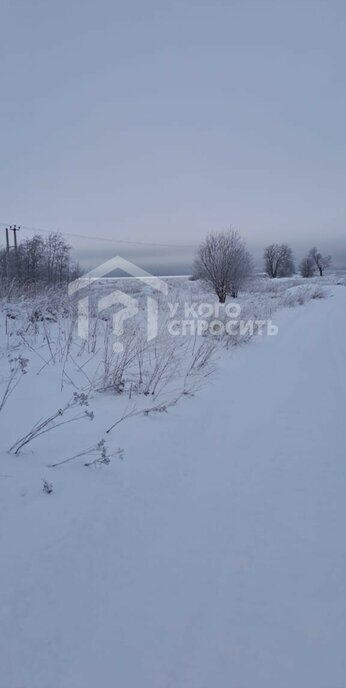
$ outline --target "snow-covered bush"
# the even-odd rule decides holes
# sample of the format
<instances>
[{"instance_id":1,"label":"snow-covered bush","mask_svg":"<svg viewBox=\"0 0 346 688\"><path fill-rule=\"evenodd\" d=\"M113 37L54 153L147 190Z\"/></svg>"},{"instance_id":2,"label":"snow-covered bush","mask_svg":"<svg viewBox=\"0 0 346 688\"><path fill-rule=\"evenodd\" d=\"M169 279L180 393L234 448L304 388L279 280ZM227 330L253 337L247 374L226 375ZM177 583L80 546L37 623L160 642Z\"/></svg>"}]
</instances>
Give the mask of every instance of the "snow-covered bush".
<instances>
[{"instance_id":1,"label":"snow-covered bush","mask_svg":"<svg viewBox=\"0 0 346 688\"><path fill-rule=\"evenodd\" d=\"M322 299L326 298L327 295L325 290L321 287L320 286L316 286L311 292L311 299Z\"/></svg>"},{"instance_id":2,"label":"snow-covered bush","mask_svg":"<svg viewBox=\"0 0 346 688\"><path fill-rule=\"evenodd\" d=\"M325 298L326 294L323 289L317 286L310 285L303 287L299 287L288 290L283 296L280 301L280 305L286 307L294 307L298 305L303 305L307 302L314 299L318 299Z\"/></svg>"}]
</instances>

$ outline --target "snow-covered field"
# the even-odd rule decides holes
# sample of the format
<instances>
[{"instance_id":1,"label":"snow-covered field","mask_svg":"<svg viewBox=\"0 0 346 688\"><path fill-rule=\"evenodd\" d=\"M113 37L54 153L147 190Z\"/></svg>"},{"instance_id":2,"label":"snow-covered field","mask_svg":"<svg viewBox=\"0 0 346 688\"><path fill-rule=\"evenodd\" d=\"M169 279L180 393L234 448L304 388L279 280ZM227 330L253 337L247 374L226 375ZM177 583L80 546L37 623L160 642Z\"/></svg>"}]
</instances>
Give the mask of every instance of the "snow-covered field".
<instances>
[{"instance_id":1,"label":"snow-covered field","mask_svg":"<svg viewBox=\"0 0 346 688\"><path fill-rule=\"evenodd\" d=\"M158 338L147 347L140 328L127 330L124 355L113 353L109 320L93 319L94 333L88 344L77 338L75 317L60 296L1 303L0 362L0 688L218 688L344 688L346 684L344 641L346 630L346 546L345 542L346 444L345 417L346 387L346 278L340 275L319 280L256 280L238 300L245 319L271 319L278 328L278 336L225 335L167 336L163 299L160 303ZM214 303L214 298L188 279L168 280L170 302L179 304ZM137 295L142 307L148 290L123 280L121 288Z\"/></svg>"}]
</instances>

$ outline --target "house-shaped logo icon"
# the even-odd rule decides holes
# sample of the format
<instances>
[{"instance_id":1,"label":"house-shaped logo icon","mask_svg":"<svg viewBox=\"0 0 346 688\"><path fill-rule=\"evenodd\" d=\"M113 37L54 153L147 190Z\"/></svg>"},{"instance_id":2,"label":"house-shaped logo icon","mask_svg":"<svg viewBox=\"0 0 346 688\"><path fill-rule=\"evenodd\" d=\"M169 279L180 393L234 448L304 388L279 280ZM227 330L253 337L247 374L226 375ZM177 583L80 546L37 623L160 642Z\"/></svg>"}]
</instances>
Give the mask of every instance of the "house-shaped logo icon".
<instances>
[{"instance_id":1,"label":"house-shaped logo icon","mask_svg":"<svg viewBox=\"0 0 346 688\"><path fill-rule=\"evenodd\" d=\"M130 277L140 281L161 294L168 295L168 284L161 279L147 272L138 266L119 256L114 257L69 284L68 293L73 296L82 290L119 269ZM119 352L123 350L123 346L119 339L123 333L125 320L136 315L139 311L137 299L122 291L115 289L110 293L99 298L98 305L98 314L118 303L124 307L113 316L113 334L117 339L114 344L114 350ZM78 335L87 341L89 337L89 296L81 296L78 300ZM149 341L157 336L158 326L158 305L156 299L147 296L147 340Z\"/></svg>"}]
</instances>

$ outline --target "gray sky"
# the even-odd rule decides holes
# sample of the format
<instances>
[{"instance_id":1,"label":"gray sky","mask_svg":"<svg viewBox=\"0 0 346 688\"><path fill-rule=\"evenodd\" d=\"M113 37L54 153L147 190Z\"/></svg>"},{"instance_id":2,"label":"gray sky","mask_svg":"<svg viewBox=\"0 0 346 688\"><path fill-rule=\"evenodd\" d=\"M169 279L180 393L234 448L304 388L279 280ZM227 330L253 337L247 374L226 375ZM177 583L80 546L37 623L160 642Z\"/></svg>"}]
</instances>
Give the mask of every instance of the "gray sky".
<instances>
[{"instance_id":1,"label":"gray sky","mask_svg":"<svg viewBox=\"0 0 346 688\"><path fill-rule=\"evenodd\" d=\"M345 83L346 43L346 2L333 0L311 2L291 0L256 1L134 0L121 3L110 0L0 0L0 57L1 100L0 113L0 221L99 237L167 243L195 244L210 230L236 226L245 237L255 254L269 241L289 241L298 254L315 243L346 264L346 160L345 151L346 94ZM148 264L171 253L165 247L129 250L126 246L70 239L89 266L117 252ZM172 261L183 260L193 249L172 250Z\"/></svg>"}]
</instances>

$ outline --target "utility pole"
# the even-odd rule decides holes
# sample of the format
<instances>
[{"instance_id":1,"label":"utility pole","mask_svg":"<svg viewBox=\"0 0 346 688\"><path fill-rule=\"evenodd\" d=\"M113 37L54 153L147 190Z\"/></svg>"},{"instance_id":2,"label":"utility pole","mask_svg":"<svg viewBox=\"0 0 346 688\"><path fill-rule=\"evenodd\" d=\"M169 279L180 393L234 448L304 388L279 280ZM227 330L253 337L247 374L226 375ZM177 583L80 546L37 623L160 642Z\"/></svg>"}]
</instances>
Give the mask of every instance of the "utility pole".
<instances>
[{"instance_id":1,"label":"utility pole","mask_svg":"<svg viewBox=\"0 0 346 688\"><path fill-rule=\"evenodd\" d=\"M10 263L10 252L9 235L9 231L7 227L6 228L6 275L7 279L9 279Z\"/></svg>"},{"instance_id":2,"label":"utility pole","mask_svg":"<svg viewBox=\"0 0 346 688\"><path fill-rule=\"evenodd\" d=\"M16 257L18 252L17 239L17 231L21 230L19 225L18 228L15 224L14 226L10 226L10 230L13 231L14 235L14 246L16 254Z\"/></svg>"},{"instance_id":3,"label":"utility pole","mask_svg":"<svg viewBox=\"0 0 346 688\"><path fill-rule=\"evenodd\" d=\"M6 266L7 278L11 277L10 276L10 252L13 247L15 252L16 262L16 271L18 275L18 253L17 232L21 228L14 225L7 228L6 226ZM14 245L12 248L10 244L9 230L13 231L14 237Z\"/></svg>"}]
</instances>

